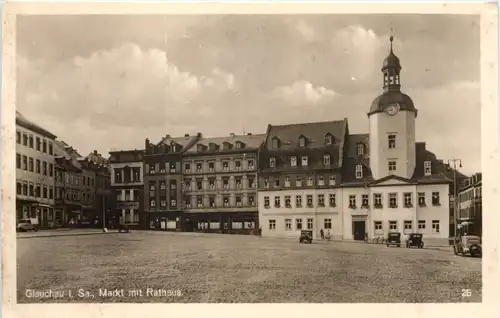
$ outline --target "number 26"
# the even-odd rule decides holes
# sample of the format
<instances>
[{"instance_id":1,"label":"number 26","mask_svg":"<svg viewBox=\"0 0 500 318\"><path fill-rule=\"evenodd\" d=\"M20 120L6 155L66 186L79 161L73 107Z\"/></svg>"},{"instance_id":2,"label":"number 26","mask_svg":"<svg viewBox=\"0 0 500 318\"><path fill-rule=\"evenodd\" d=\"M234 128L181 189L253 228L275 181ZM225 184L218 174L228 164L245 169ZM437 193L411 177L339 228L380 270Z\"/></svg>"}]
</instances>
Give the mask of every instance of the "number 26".
<instances>
[{"instance_id":1,"label":"number 26","mask_svg":"<svg viewBox=\"0 0 500 318\"><path fill-rule=\"evenodd\" d=\"M461 292L462 297L470 297L472 294L471 289L462 289Z\"/></svg>"}]
</instances>

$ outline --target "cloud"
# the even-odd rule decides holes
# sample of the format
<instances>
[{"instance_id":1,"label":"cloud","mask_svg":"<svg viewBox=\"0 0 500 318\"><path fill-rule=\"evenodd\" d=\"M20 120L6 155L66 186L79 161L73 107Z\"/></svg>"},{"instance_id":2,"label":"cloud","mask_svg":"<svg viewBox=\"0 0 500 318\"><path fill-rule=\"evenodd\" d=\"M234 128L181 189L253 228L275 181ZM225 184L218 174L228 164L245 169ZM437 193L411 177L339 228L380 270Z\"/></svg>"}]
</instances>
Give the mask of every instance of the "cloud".
<instances>
[{"instance_id":1,"label":"cloud","mask_svg":"<svg viewBox=\"0 0 500 318\"><path fill-rule=\"evenodd\" d=\"M309 82L305 81L297 81L292 84L288 86L282 86L274 89L271 95L273 98L277 98L282 99L286 102L291 105L300 106L305 106L308 104L313 105L317 105L330 100L336 96L336 93L333 91L321 86L316 86Z\"/></svg>"},{"instance_id":2,"label":"cloud","mask_svg":"<svg viewBox=\"0 0 500 318\"><path fill-rule=\"evenodd\" d=\"M298 32L305 40L310 41L314 41L316 38L316 32L314 28L305 22L303 21L298 21L295 25L295 27Z\"/></svg>"}]
</instances>

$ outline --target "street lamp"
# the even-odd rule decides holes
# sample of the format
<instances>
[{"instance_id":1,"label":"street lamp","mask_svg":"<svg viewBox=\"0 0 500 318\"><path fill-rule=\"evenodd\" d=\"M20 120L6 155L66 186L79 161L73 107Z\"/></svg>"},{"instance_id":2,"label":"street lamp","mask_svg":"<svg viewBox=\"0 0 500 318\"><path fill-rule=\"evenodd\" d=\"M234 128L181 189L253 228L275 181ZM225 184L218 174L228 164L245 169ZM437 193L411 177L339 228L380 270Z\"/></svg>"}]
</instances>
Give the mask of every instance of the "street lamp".
<instances>
[{"instance_id":1,"label":"street lamp","mask_svg":"<svg viewBox=\"0 0 500 318\"><path fill-rule=\"evenodd\" d=\"M452 158L447 161L449 167L452 163L453 165L453 173L454 195L454 199L453 203L454 205L454 209L453 214L454 220L453 225L454 223L454 228L453 232L454 236L454 240L456 240L457 234L457 211L458 207L457 192L457 182L456 175L457 163L459 164L459 168L462 168L462 160L457 158Z\"/></svg>"}]
</instances>

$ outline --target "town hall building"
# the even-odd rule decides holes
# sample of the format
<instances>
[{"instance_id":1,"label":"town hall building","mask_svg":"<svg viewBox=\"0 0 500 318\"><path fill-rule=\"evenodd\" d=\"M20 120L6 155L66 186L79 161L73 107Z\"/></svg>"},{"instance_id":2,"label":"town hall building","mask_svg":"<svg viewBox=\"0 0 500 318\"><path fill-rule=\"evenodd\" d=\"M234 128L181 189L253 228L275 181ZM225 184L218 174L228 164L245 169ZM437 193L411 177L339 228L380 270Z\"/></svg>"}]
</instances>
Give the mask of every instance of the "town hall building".
<instances>
[{"instance_id":1,"label":"town hall building","mask_svg":"<svg viewBox=\"0 0 500 318\"><path fill-rule=\"evenodd\" d=\"M299 237L300 230L312 230L315 238L319 238L321 229L335 239L352 240L361 240L386 237L389 232L400 232L403 240L410 233L423 233L426 242L448 244L449 230L449 186L451 181L445 175L445 166L433 153L427 150L424 142L416 142L415 127L418 112L411 98L401 91L401 66L399 58L393 52L391 36L390 51L382 66L383 93L374 99L368 112L369 134L350 134L347 119L326 122L283 125L269 125L264 142L259 153L259 221L263 236L276 237Z\"/></svg>"}]
</instances>

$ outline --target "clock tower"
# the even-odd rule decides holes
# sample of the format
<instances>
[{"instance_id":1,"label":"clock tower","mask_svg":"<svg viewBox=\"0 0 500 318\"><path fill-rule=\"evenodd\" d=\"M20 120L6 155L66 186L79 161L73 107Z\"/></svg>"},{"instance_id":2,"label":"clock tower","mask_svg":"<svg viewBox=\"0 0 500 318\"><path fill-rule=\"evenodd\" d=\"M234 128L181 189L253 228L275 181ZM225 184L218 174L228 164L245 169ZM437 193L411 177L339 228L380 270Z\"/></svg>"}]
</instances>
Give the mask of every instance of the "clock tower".
<instances>
[{"instance_id":1,"label":"clock tower","mask_svg":"<svg viewBox=\"0 0 500 318\"><path fill-rule=\"evenodd\" d=\"M399 58L393 53L393 38L391 35L390 40L390 53L384 61L381 70L383 74L383 93L373 100L368 116L369 120L370 168L374 179L379 179L391 175L396 175L405 178L410 178L414 175L416 157L415 148L415 122L417 115L417 111L411 98L407 95L401 92L401 88L400 75L401 67Z\"/></svg>"}]
</instances>

